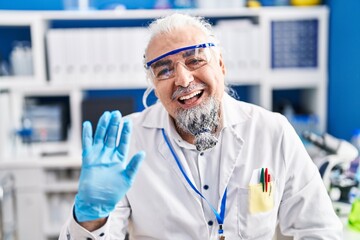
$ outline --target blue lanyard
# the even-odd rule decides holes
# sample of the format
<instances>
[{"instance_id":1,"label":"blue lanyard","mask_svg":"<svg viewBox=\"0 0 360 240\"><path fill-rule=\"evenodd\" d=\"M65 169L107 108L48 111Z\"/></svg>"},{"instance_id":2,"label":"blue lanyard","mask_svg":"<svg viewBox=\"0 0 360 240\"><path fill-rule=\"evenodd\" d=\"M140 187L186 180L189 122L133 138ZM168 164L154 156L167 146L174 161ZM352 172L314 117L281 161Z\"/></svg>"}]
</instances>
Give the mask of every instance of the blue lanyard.
<instances>
[{"instance_id":1,"label":"blue lanyard","mask_svg":"<svg viewBox=\"0 0 360 240\"><path fill-rule=\"evenodd\" d=\"M220 215L215 209L209 202L194 185L191 181L187 175L180 162L174 150L171 145L169 140L166 135L164 129L162 129L162 133L165 141L169 148L179 168L187 182L198 195L205 200L213 212L216 217L219 227L218 233L221 235L223 234L223 230L222 227L224 220L226 207L227 189L228 188L225 189L221 202L220 211Z\"/></svg>"}]
</instances>

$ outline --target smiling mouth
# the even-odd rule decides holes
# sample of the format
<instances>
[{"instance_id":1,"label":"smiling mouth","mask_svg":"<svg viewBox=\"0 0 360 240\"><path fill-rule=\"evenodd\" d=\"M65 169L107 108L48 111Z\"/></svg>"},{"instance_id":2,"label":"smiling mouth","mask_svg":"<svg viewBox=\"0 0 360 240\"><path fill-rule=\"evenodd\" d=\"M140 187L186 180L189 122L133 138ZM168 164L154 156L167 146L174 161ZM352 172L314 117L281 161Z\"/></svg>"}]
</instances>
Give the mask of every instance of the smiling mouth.
<instances>
[{"instance_id":1,"label":"smiling mouth","mask_svg":"<svg viewBox=\"0 0 360 240\"><path fill-rule=\"evenodd\" d=\"M199 90L194 92L193 92L187 95L182 96L178 98L178 100L181 104L186 105L190 105L196 102L202 95L204 91L205 90Z\"/></svg>"}]
</instances>

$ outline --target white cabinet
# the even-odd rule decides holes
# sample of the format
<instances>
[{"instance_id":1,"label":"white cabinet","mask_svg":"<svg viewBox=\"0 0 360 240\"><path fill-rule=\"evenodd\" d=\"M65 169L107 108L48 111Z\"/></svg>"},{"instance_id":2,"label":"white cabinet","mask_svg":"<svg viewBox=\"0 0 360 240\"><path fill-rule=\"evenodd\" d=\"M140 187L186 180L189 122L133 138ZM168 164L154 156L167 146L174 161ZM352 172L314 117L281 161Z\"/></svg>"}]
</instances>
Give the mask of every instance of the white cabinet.
<instances>
[{"instance_id":1,"label":"white cabinet","mask_svg":"<svg viewBox=\"0 0 360 240\"><path fill-rule=\"evenodd\" d=\"M62 159L53 158L49 159L42 159L27 161L17 161L4 163L0 163L0 178L1 184L9 178L13 179L14 184L12 190L16 193L13 195L9 194L9 188L6 188L1 207L3 211L3 225L0 229L4 229L3 233L13 237L9 237L4 239L37 239L42 240L53 239L57 239L61 228L67 218L71 212L74 196L77 191L80 168L80 159ZM10 207L11 205L11 209L5 209Z\"/></svg>"},{"instance_id":2,"label":"white cabinet","mask_svg":"<svg viewBox=\"0 0 360 240\"><path fill-rule=\"evenodd\" d=\"M46 64L45 55L44 40L44 36L46 29L45 22L41 17L37 15L29 16L24 12L17 13L13 12L4 11L0 11L0 30L6 28L19 29L19 31L24 31L28 28L31 40L31 44L33 52L33 59L32 63L33 71L33 75L29 76L6 76L0 78L0 89L5 89L9 87L26 86L34 86L45 83L46 79ZM14 41L18 41L23 39L16 39L15 37ZM23 38L23 35L17 35L21 38ZM5 40L8 36L3 36ZM5 34L7 33L5 30Z\"/></svg>"},{"instance_id":3,"label":"white cabinet","mask_svg":"<svg viewBox=\"0 0 360 240\"><path fill-rule=\"evenodd\" d=\"M19 239L49 239L56 236L64 210L76 191L76 171L80 167L82 106L84 100L89 91L120 89L144 89L147 85L141 63L146 36L143 29L152 19L169 14L172 10L134 10L132 11L91 11L87 12L65 11L0 11L0 44L8 45L8 49L12 48L10 38L14 40L30 39L33 57L33 74L29 76L0 76L0 173L10 172L14 174L19 185L21 179L32 185L21 187L16 184ZM305 8L285 7L271 7L255 9L209 9L177 10L193 15L203 16L214 23L215 33L222 42L223 54L227 70L226 82L240 89L240 98L257 104L271 110L282 111L291 103L295 110L300 109L303 113L316 115L318 120L315 124L319 131L326 131L327 101L327 78L328 8L323 6ZM23 130L29 104L37 101L43 104L35 111L45 113L55 118L40 119L37 141L28 143L16 135ZM45 108L59 103L67 105L59 110ZM56 119L57 114L65 112L66 119L59 123ZM9 28L26 34L9 36ZM69 173L69 181L55 176ZM41 129L41 123L52 129Z\"/></svg>"}]
</instances>

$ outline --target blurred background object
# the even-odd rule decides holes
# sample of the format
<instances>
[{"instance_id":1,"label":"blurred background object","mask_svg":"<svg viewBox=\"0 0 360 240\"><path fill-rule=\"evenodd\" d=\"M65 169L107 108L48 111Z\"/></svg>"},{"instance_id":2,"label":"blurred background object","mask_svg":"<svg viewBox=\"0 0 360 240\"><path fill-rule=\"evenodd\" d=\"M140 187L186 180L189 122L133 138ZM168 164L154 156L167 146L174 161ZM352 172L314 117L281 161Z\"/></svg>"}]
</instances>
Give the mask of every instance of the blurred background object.
<instances>
[{"instance_id":1,"label":"blurred background object","mask_svg":"<svg viewBox=\"0 0 360 240\"><path fill-rule=\"evenodd\" d=\"M292 5L299 6L310 6L317 5L321 4L321 0L290 0Z\"/></svg>"}]
</instances>

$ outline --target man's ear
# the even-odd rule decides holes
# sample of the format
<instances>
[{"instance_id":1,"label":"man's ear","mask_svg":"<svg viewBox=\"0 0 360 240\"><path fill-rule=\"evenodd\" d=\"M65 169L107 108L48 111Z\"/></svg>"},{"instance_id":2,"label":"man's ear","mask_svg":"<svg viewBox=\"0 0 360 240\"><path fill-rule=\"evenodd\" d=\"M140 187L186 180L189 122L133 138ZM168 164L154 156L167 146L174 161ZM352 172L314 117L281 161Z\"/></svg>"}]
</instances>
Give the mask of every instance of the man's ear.
<instances>
[{"instance_id":1,"label":"man's ear","mask_svg":"<svg viewBox=\"0 0 360 240\"><path fill-rule=\"evenodd\" d=\"M155 96L159 99L157 92L157 90L154 86L153 92L154 91Z\"/></svg>"},{"instance_id":2,"label":"man's ear","mask_svg":"<svg viewBox=\"0 0 360 240\"><path fill-rule=\"evenodd\" d=\"M226 73L226 69L225 64L223 60L222 54L220 52L219 57L219 65L221 68L223 74L225 75Z\"/></svg>"}]
</instances>

